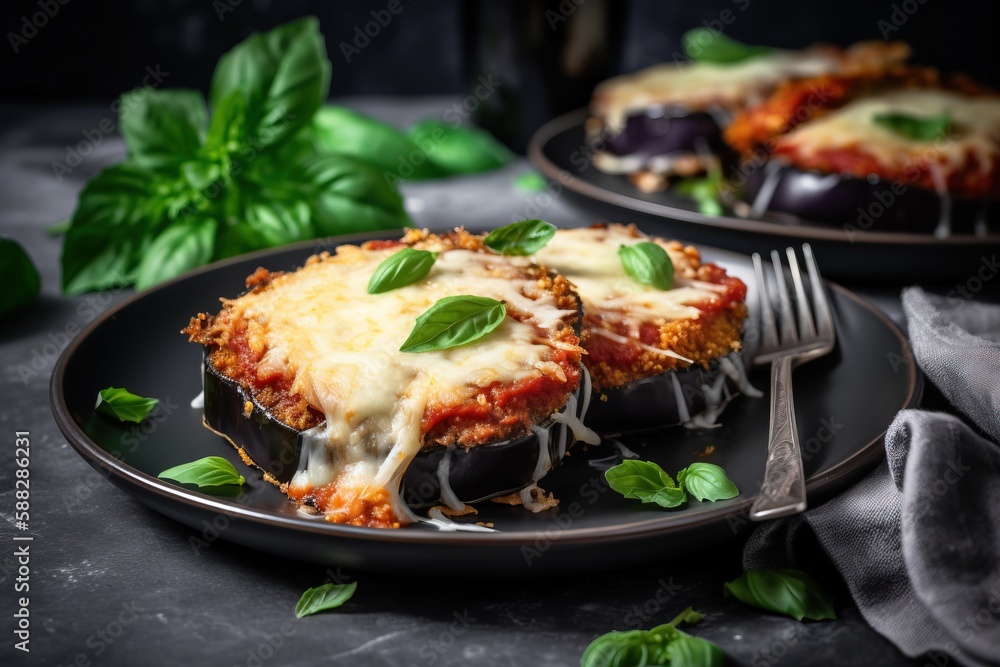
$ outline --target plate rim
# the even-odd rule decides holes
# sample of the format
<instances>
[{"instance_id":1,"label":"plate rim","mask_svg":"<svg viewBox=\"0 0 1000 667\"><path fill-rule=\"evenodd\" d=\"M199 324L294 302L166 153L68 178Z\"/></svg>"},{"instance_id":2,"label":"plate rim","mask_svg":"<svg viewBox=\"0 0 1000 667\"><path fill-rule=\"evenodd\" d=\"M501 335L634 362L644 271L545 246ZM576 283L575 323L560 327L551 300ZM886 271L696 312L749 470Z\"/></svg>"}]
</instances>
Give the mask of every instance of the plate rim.
<instances>
[{"instance_id":1,"label":"plate rim","mask_svg":"<svg viewBox=\"0 0 1000 667\"><path fill-rule=\"evenodd\" d=\"M656 538L698 527L707 528L730 517L745 517L756 494L702 512L687 514L666 514L621 525L561 529L555 533L547 527L533 530L481 532L376 529L308 520L247 506L238 502L180 487L135 468L113 456L90 438L73 418L64 396L66 369L79 347L100 327L134 304L185 281L237 264L284 253L327 249L334 246L381 238L398 238L405 230L401 228L348 234L314 239L231 257L198 268L124 299L92 322L63 350L54 368L49 388L50 404L56 424L76 452L115 485L120 481L165 501L177 502L196 511L208 511L239 518L270 528L288 529L342 539L407 544L451 545L483 548L531 546L542 535L553 544L596 544L624 539ZM836 283L825 281L826 285L874 315L901 344L907 371L907 389L903 409L917 406L922 396L923 380L904 334L890 318L873 304ZM830 468L813 475L806 480L807 494L820 495L860 467L870 467L884 455L884 432ZM700 244L699 250L741 256L736 252ZM148 506L146 499L129 493L136 500Z\"/></svg>"},{"instance_id":2,"label":"plate rim","mask_svg":"<svg viewBox=\"0 0 1000 667\"><path fill-rule=\"evenodd\" d=\"M727 216L708 216L698 212L644 200L597 186L563 169L550 160L545 153L545 148L556 135L584 124L589 112L584 106L556 117L542 125L530 138L526 154L529 160L546 178L590 199L653 216L711 228L788 237L798 239L853 245L858 242L875 246L884 245L944 245L970 247L982 244L1000 244L1000 233L980 237L966 234L939 238L932 235L903 232L866 231L853 240L846 238L842 229L818 227L793 227L758 219Z\"/></svg>"}]
</instances>

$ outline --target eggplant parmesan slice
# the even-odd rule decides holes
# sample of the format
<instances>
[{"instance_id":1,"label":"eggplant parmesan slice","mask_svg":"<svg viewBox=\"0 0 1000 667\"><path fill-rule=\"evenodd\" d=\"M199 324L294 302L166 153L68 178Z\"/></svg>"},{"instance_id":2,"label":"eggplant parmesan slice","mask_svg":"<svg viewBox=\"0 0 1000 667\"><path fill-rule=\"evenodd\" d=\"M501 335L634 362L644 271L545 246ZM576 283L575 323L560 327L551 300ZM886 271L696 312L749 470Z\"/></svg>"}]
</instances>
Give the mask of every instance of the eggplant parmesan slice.
<instances>
[{"instance_id":1,"label":"eggplant parmesan slice","mask_svg":"<svg viewBox=\"0 0 1000 667\"><path fill-rule=\"evenodd\" d=\"M417 520L402 497L404 480L415 505L440 501L453 506L492 495L508 493L538 480L562 455L559 436L563 422L585 438L576 396L583 373L578 335L579 300L568 282L536 265L517 264L484 248L479 238L461 231L439 237L414 230L400 242L371 242L313 256L300 269L285 274L258 269L247 281L248 292L224 303L218 315L198 314L183 332L206 348L205 424L229 438L250 461L300 505L313 506L332 522L371 527L397 527ZM443 350L415 353L399 352L417 317L441 298L459 295L484 296L504 301L507 315L497 329L477 341ZM368 281L381 262L407 246L439 253L426 278L375 296L367 292ZM486 452L480 464L519 454L520 464L498 464L498 470L468 463L476 449ZM427 466L433 467L436 488L426 489Z\"/></svg>"},{"instance_id":2,"label":"eggplant parmesan slice","mask_svg":"<svg viewBox=\"0 0 1000 667\"><path fill-rule=\"evenodd\" d=\"M664 63L608 80L597 87L590 105L591 116L586 125L587 135L601 150L594 155L592 163L603 172L626 175L641 189L647 191L662 189L671 176L688 176L719 169L736 157L722 139L722 131L736 114L764 99L784 82L840 71L877 71L908 58L910 49L904 44L864 42L845 50L824 46L816 46L798 51L774 50L733 63L691 62Z\"/></svg>"},{"instance_id":3,"label":"eggplant parmesan slice","mask_svg":"<svg viewBox=\"0 0 1000 667\"><path fill-rule=\"evenodd\" d=\"M602 433L618 433L643 430L676 424L707 425L715 416L727 393L741 388L752 394L738 355L746 312L746 285L715 264L703 263L696 248L640 233L634 226L615 224L576 229L562 229L534 256L538 262L559 272L574 284L584 305L584 323L580 339L587 353L583 360L592 380L595 399L591 402L587 424ZM666 290L638 283L627 275L618 253L620 246L653 241L665 250L673 265L673 288Z\"/></svg>"},{"instance_id":4,"label":"eggplant parmesan slice","mask_svg":"<svg viewBox=\"0 0 1000 667\"><path fill-rule=\"evenodd\" d=\"M934 232L938 235L978 232L996 226L1000 191L1000 95L959 76L943 80L934 69L900 68L881 77L827 77L787 84L770 99L738 117L726 132L726 138L754 167L743 192L754 216L769 210L788 213L810 221L841 226L848 230ZM947 118L948 129L936 137L911 136L895 129L884 120L893 117L919 120ZM823 105L806 104L807 90L826 90Z\"/></svg>"}]
</instances>

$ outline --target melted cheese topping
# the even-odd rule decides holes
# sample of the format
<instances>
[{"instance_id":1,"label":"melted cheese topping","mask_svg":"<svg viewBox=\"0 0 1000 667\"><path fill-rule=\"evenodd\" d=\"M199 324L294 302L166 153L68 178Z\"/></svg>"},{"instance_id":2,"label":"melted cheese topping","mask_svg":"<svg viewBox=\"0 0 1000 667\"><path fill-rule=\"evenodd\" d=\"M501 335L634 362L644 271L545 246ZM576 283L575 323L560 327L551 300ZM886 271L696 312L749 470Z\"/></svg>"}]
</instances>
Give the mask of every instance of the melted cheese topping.
<instances>
[{"instance_id":1,"label":"melted cheese topping","mask_svg":"<svg viewBox=\"0 0 1000 667\"><path fill-rule=\"evenodd\" d=\"M948 91L933 89L905 89L884 92L856 100L824 117L802 124L779 140L780 146L793 146L801 153L809 155L819 151L858 148L870 154L884 165L905 165L915 160L930 159L945 166L956 168L966 164L967 155L976 155L980 168L988 170L1000 151L1000 96L972 97ZM889 112L907 114L923 118L948 113L952 124L952 134L939 140L925 141L910 139L874 122L875 115Z\"/></svg>"},{"instance_id":2,"label":"melted cheese topping","mask_svg":"<svg viewBox=\"0 0 1000 667\"><path fill-rule=\"evenodd\" d=\"M730 64L717 64L704 62L668 63L653 66L628 75L612 78L597 87L594 97L594 113L602 117L612 131L620 131L624 128L627 116L653 105L679 105L691 110L709 110L713 105L735 111L761 100L785 80L818 76L834 70L838 65L838 60L827 52L799 52L775 50L770 53Z\"/></svg>"},{"instance_id":3,"label":"melted cheese topping","mask_svg":"<svg viewBox=\"0 0 1000 667\"><path fill-rule=\"evenodd\" d=\"M317 488L334 483L340 496L346 487L358 489L361 498L379 489L388 489L398 518L409 516L398 497L398 481L422 444L421 419L429 404L452 405L472 399L493 382L510 383L541 376L552 350L536 328L555 331L573 311L559 310L553 295L539 292L535 282L509 270L499 277L493 268L506 262L494 255L463 250L442 251L427 277L411 285L378 295L367 294L367 284L378 264L401 248L370 251L344 245L334 258L312 263L295 272L277 277L268 288L233 301L234 315L249 319L248 340L267 346L258 371L263 375L289 370L295 375L292 389L325 414L326 422L306 433L298 471L290 488ZM465 294L478 295L506 301L509 315L498 328L479 341L442 351L407 353L399 352L417 317L443 297ZM510 309L531 314L531 319L521 323L510 316Z\"/></svg>"},{"instance_id":4,"label":"melted cheese topping","mask_svg":"<svg viewBox=\"0 0 1000 667\"><path fill-rule=\"evenodd\" d=\"M658 324L681 319L697 319L702 311L693 305L711 300L717 296L709 284L680 280L681 269L688 264L688 259L663 240L644 236L633 236L629 229L622 225L611 225L605 228L560 229L552 239L535 257L538 263L555 269L574 284L584 304L585 312L600 312L611 319L616 317L636 322L652 322ZM638 283L627 275L618 254L619 246L639 243L644 241L654 241L666 250L675 266L675 287L669 291Z\"/></svg>"}]
</instances>

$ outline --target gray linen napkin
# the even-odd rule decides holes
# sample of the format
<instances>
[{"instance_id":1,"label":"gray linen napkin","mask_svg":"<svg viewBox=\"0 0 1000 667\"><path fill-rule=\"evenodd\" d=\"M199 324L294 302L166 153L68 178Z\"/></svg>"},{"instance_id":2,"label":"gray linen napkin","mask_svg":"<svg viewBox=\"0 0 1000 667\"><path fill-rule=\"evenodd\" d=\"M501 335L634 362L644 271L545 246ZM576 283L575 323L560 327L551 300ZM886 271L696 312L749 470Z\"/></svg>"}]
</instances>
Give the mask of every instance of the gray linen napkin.
<instances>
[{"instance_id":1,"label":"gray linen napkin","mask_svg":"<svg viewBox=\"0 0 1000 667\"><path fill-rule=\"evenodd\" d=\"M850 490L803 515L764 524L752 534L743 554L744 568L793 567L809 571L817 542L843 577L858 608L871 626L909 656L927 655L932 665L960 664L974 666L1000 664L1000 449L953 415L917 410L902 410L885 434L886 461ZM919 288L904 289L902 299L916 361L929 380L983 432L1000 441L1000 307L928 295Z\"/></svg>"}]
</instances>

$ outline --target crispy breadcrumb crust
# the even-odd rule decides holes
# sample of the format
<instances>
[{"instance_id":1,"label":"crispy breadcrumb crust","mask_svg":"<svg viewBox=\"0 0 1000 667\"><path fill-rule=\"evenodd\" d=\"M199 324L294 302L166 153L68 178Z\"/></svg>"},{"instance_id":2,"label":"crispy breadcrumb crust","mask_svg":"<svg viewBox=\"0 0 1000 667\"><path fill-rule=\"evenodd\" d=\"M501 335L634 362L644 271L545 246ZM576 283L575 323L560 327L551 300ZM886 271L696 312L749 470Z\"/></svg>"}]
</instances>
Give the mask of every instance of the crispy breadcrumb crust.
<instances>
[{"instance_id":1,"label":"crispy breadcrumb crust","mask_svg":"<svg viewBox=\"0 0 1000 667\"><path fill-rule=\"evenodd\" d=\"M785 83L764 102L739 114L725 130L724 139L735 150L745 156L763 150L800 169L849 174L862 179L873 173L886 180L897 180L932 191L941 185L936 180L942 177L935 169L939 163L932 152L923 160L903 159L893 162L884 162L860 145L833 150L814 150L785 139L789 132L800 125L826 116L852 102L874 93L900 89L939 89L975 97L996 96L996 92L962 75L955 75L945 78L934 68L900 66L885 70L865 70L846 75L828 75ZM951 161L944 176L948 193L958 197L977 198L1000 195L1000 169L996 158L989 164L982 164L977 153L967 150L963 160Z\"/></svg>"},{"instance_id":2,"label":"crispy breadcrumb crust","mask_svg":"<svg viewBox=\"0 0 1000 667\"><path fill-rule=\"evenodd\" d=\"M317 406L312 406L300 395L290 393L293 376L282 377L277 383L260 386L252 380L256 373L256 365L248 363L235 347L246 343L259 360L265 351L262 324L253 320L233 321L234 300L222 299L223 308L216 316L200 312L183 331L191 341L206 346L210 361L219 373L239 383L271 417L297 430L304 430L320 423L324 417ZM531 396L531 400L508 400L500 408L493 399L502 394L505 387L495 386L476 397L477 402L491 406L488 418L449 417L431 427L423 436L423 448L454 444L469 447L529 434L531 426L542 423L564 406L569 395L579 384L579 372L571 372L562 378L564 391ZM458 228L455 232L439 235L430 234L427 230L409 230L401 241L372 241L358 246L340 246L336 253L405 245L417 248L431 248L444 252L454 249L493 253L483 245L483 238ZM573 313L580 312L579 300L571 284L564 278L536 265L514 266L498 257L497 274L534 279L539 292L554 296L558 308ZM579 367L582 353L576 331L577 315L569 315L563 319L563 326L551 333L551 338L567 356L567 362L572 369ZM286 272L272 272L259 267L246 281L247 295L269 289ZM306 266L320 262L337 261L337 256L324 251L307 259ZM520 321L527 320L532 314L520 312L508 303L508 314Z\"/></svg>"},{"instance_id":3,"label":"crispy breadcrumb crust","mask_svg":"<svg viewBox=\"0 0 1000 667\"><path fill-rule=\"evenodd\" d=\"M631 236L665 244L673 261L674 276L714 283L723 279L735 282L733 292L738 298L726 299L720 295L718 302L713 302L710 310L697 319L664 320L643 322L639 325L643 343L651 347L671 351L692 360L695 365L707 368L711 362L741 349L743 325L748 313L745 303L745 285L737 279L729 276L715 264L702 262L700 252L696 247L645 235L633 225L614 225L626 229ZM581 336L583 348L589 352L583 359L596 390L612 389L634 381L671 371L689 368L691 364L632 343L626 344L612 342L594 330L601 329L632 340L630 329L616 313L591 310L584 313L584 324ZM615 346L613 354L597 354L597 346L604 348ZM593 228L609 227L605 223Z\"/></svg>"}]
</instances>

